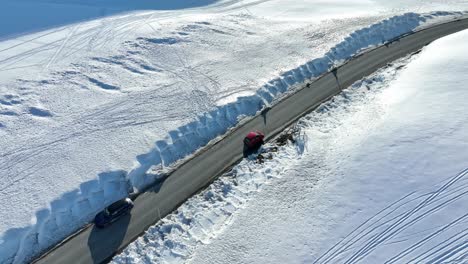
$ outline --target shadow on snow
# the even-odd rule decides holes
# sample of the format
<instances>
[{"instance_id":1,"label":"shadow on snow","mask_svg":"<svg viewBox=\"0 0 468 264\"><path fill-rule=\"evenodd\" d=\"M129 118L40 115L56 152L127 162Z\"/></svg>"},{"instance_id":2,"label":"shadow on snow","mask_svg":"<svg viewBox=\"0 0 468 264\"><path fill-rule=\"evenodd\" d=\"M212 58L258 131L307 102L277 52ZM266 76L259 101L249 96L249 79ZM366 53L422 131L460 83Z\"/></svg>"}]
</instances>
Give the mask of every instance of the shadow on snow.
<instances>
[{"instance_id":1,"label":"shadow on snow","mask_svg":"<svg viewBox=\"0 0 468 264\"><path fill-rule=\"evenodd\" d=\"M87 0L66 0L62 1L56 0L40 0L36 1L24 0L1 0L0 17L0 40L11 37L39 31L65 25L112 15L124 12L143 10L175 10L200 7L212 4L220 0L200 0L194 1L178 0L164 1L142 0L127 1L121 0L95 0L91 1Z\"/></svg>"}]
</instances>

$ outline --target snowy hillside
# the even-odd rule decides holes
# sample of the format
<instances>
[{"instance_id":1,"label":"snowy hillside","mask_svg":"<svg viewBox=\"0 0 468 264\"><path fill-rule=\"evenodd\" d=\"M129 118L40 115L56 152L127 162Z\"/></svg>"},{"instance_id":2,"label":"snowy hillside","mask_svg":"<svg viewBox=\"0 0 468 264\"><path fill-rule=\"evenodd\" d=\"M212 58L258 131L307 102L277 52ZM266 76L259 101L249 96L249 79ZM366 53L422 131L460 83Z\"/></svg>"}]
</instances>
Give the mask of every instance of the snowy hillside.
<instances>
[{"instance_id":1,"label":"snowy hillside","mask_svg":"<svg viewBox=\"0 0 468 264\"><path fill-rule=\"evenodd\" d=\"M461 12L431 12L438 10L461 11L468 9L464 1L417 2L401 6L399 2L391 5L378 1L353 2L336 0L332 6L321 1L211 1L131 1L93 1L53 1L1 0L0 5L0 87L0 173L1 178L0 262L22 262L65 237L85 224L104 206L125 195L131 189L140 189L155 180L160 172L234 126L243 116L253 114L302 80L315 77L354 54L384 41L431 23L447 21L465 14Z\"/></svg>"},{"instance_id":2,"label":"snowy hillside","mask_svg":"<svg viewBox=\"0 0 468 264\"><path fill-rule=\"evenodd\" d=\"M466 235L468 196L466 190L468 179L468 130L467 105L463 102L468 95L466 87L468 58L463 52L468 38L468 30L438 40L425 48L421 54L403 59L358 82L311 114L301 119L295 127L294 137L297 141L268 154L273 158L260 165L256 159L244 161L217 181L203 193L192 198L175 213L148 230L145 236L133 243L120 255L114 258L114 263L379 263L467 263Z\"/></svg>"}]
</instances>

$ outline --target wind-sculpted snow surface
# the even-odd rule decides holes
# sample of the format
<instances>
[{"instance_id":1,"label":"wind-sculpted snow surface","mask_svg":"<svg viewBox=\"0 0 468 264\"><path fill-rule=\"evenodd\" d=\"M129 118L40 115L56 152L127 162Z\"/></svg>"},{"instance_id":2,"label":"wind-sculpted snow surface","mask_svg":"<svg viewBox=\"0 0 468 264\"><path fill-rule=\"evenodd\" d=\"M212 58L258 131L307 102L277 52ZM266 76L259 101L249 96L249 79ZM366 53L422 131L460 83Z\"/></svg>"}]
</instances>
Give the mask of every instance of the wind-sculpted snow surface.
<instances>
[{"instance_id":1,"label":"wind-sculpted snow surface","mask_svg":"<svg viewBox=\"0 0 468 264\"><path fill-rule=\"evenodd\" d=\"M321 57L314 59L295 69L286 72L262 86L251 96L238 97L236 101L222 105L201 115L195 120L169 132L167 137L154 143L153 149L136 157L135 167L128 171L122 170L111 171L100 174L98 179L82 183L80 188L65 194L59 199L52 202L48 208L38 211L28 227L7 230L0 239L0 262L8 262L22 263L60 240L87 222L106 205L126 195L130 190L139 191L156 181L160 176L177 163L193 154L196 150L225 133L239 123L244 117L254 115L264 107L271 104L304 82L317 77L366 49L380 45L399 36L410 32L434 17L444 17L453 18L461 13L437 13L426 15L409 13L390 18L366 28L354 32ZM95 62L121 66L137 74L141 70L158 71L150 66L134 67L136 65L145 65L136 61L127 62L115 57L107 58L95 57ZM118 84L105 83L95 78L87 77L89 81L109 92L119 91ZM141 39L132 43L137 47L142 40L156 45L173 45L178 39ZM47 118L54 114L37 106L30 112L40 118ZM119 117L114 120L105 120L111 127L122 124L112 122L123 122ZM112 106L107 110L116 112L116 116L122 115L117 106ZM92 128L84 126L85 130L76 133L93 132ZM4 98L6 103L15 103L14 98ZM46 146L41 145L36 147L39 154ZM65 139L57 139L52 145ZM16 152L10 155L20 155Z\"/></svg>"}]
</instances>

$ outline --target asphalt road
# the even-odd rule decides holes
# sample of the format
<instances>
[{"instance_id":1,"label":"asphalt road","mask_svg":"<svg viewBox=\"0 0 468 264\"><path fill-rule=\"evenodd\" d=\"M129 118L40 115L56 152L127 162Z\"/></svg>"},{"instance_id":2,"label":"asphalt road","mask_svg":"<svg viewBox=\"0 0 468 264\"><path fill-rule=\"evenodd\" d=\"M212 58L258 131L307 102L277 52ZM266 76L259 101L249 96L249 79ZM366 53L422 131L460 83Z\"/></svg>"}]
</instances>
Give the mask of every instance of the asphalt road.
<instances>
[{"instance_id":1,"label":"asphalt road","mask_svg":"<svg viewBox=\"0 0 468 264\"><path fill-rule=\"evenodd\" d=\"M241 159L243 152L242 138L250 131L258 129L264 131L269 139L280 132L304 115L311 111L324 101L335 95L356 81L372 73L388 63L420 49L434 40L458 31L468 28L468 18L429 28L404 37L389 44L375 49L351 60L347 63L313 82L308 86L304 83L304 87L293 94L285 98L275 105L268 112L259 115L232 131L220 141L202 151L194 157L183 164L164 181L136 198L135 206L130 215L121 219L106 229L98 229L91 225L68 239L35 261L38 263L99 263L107 261L118 251L124 248L139 236L151 225L174 210L188 198L205 187L223 172Z\"/></svg>"}]
</instances>

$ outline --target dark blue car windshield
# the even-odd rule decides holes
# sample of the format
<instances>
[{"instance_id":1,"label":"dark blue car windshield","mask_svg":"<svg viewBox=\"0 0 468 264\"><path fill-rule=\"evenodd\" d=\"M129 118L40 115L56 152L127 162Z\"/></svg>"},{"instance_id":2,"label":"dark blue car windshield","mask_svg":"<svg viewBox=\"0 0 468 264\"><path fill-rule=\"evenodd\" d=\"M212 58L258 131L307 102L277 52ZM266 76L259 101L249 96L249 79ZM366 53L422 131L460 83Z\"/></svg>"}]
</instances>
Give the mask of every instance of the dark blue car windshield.
<instances>
[{"instance_id":1,"label":"dark blue car windshield","mask_svg":"<svg viewBox=\"0 0 468 264\"><path fill-rule=\"evenodd\" d=\"M122 200L120 200L112 204L108 207L107 206L107 211L111 214L128 205L128 202L124 199Z\"/></svg>"}]
</instances>

